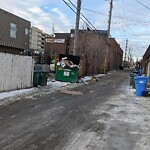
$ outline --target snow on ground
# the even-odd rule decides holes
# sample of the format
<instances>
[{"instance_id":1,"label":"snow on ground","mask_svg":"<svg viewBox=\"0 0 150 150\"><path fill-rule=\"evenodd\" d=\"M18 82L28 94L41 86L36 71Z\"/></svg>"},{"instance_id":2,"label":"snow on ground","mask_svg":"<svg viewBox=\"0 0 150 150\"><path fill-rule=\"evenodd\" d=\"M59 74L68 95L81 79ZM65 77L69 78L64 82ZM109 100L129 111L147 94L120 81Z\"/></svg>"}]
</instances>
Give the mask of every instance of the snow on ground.
<instances>
[{"instance_id":1,"label":"snow on ground","mask_svg":"<svg viewBox=\"0 0 150 150\"><path fill-rule=\"evenodd\" d=\"M32 92L36 89L35 88L32 88L28 89L24 89L18 90L7 92L0 93L0 100L5 98L12 97L23 94Z\"/></svg>"},{"instance_id":2,"label":"snow on ground","mask_svg":"<svg viewBox=\"0 0 150 150\"><path fill-rule=\"evenodd\" d=\"M55 81L51 81L46 84L50 86L52 86L50 87L54 90L60 89L58 88L64 87L70 84L69 82L65 82Z\"/></svg>"},{"instance_id":3,"label":"snow on ground","mask_svg":"<svg viewBox=\"0 0 150 150\"><path fill-rule=\"evenodd\" d=\"M21 98L25 96L28 100L28 98L32 99L36 99L33 97L36 95L43 95L47 93L51 93L55 91L60 89L62 87L66 87L66 86L71 84L68 82L53 81L49 81L47 84L47 86L42 86L44 87L39 86L38 88L34 87L36 88L25 89L17 90L8 92L4 92L0 93L0 106L9 104L16 101L20 100Z\"/></svg>"},{"instance_id":4,"label":"snow on ground","mask_svg":"<svg viewBox=\"0 0 150 150\"><path fill-rule=\"evenodd\" d=\"M106 150L106 149L111 150L150 150L150 142L149 144L150 138L150 98L148 97L139 97L135 96L135 90L132 89L128 86L124 87L122 87L122 93L118 95L110 97L110 100L96 107L90 114L98 117L97 123L96 123L100 130L99 133L98 133L91 131L81 131L78 133L76 133L72 139L70 139L69 145L64 149L66 150L70 150L68 149L75 150L92 150L90 149L97 150L101 149ZM99 128L102 127L101 129Z\"/></svg>"}]
</instances>

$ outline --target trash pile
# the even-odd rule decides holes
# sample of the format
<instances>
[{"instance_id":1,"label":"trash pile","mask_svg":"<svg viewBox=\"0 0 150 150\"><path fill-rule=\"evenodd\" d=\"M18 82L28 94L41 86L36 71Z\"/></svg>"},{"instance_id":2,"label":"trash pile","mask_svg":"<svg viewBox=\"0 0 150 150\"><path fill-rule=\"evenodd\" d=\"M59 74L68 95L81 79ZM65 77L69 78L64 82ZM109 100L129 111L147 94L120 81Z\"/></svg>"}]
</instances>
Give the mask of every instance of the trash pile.
<instances>
[{"instance_id":1,"label":"trash pile","mask_svg":"<svg viewBox=\"0 0 150 150\"><path fill-rule=\"evenodd\" d=\"M84 94L79 91L71 91L65 88L63 88L59 90L61 91L60 92L64 94L75 95L82 95Z\"/></svg>"},{"instance_id":2,"label":"trash pile","mask_svg":"<svg viewBox=\"0 0 150 150\"><path fill-rule=\"evenodd\" d=\"M65 66L72 68L79 68L79 65L74 64L70 59L69 61L67 57L63 57L65 58L61 58L60 62L57 63L57 65L62 67L63 68L67 67Z\"/></svg>"},{"instance_id":3,"label":"trash pile","mask_svg":"<svg viewBox=\"0 0 150 150\"><path fill-rule=\"evenodd\" d=\"M78 80L79 83L82 83L83 81L83 83L88 85L87 81L94 80L95 81L99 81L103 76L104 78L105 74L97 74L99 75L87 76L83 77Z\"/></svg>"}]
</instances>

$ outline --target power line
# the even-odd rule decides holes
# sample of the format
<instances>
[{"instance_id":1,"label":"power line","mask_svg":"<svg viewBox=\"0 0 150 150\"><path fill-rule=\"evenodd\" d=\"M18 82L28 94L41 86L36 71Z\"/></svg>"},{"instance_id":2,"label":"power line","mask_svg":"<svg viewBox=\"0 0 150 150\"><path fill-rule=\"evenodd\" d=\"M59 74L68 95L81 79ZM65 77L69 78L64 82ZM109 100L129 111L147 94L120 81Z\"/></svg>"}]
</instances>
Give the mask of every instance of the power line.
<instances>
[{"instance_id":1,"label":"power line","mask_svg":"<svg viewBox=\"0 0 150 150\"><path fill-rule=\"evenodd\" d=\"M70 3L68 3L64 0L63 1L76 15L76 11L68 4ZM88 25L88 27L92 29L82 17L80 15L80 19L87 25Z\"/></svg>"},{"instance_id":2,"label":"power line","mask_svg":"<svg viewBox=\"0 0 150 150\"><path fill-rule=\"evenodd\" d=\"M80 13L85 20L96 30L97 30L93 25L82 13L81 11ZM77 9L77 7L70 1L72 0L68 0L75 9Z\"/></svg>"},{"instance_id":3,"label":"power line","mask_svg":"<svg viewBox=\"0 0 150 150\"><path fill-rule=\"evenodd\" d=\"M148 7L144 4L139 1L140 0L134 0L146 8L150 10L150 8Z\"/></svg>"},{"instance_id":4,"label":"power line","mask_svg":"<svg viewBox=\"0 0 150 150\"><path fill-rule=\"evenodd\" d=\"M144 14L140 13L136 11L131 10L126 8L123 8L117 5L115 6L118 7L118 8L126 10L136 14L138 14L142 16L147 16ZM149 17L148 15L147 17Z\"/></svg>"},{"instance_id":5,"label":"power line","mask_svg":"<svg viewBox=\"0 0 150 150\"><path fill-rule=\"evenodd\" d=\"M138 19L134 20L136 19L134 18L123 17L119 15L117 16L113 15L114 18L120 18L122 20L134 22L139 23L145 24L149 24L150 22L150 21L142 21ZM108 15L103 13L102 13L92 10L85 8L81 8L83 9L94 13L99 14L106 16Z\"/></svg>"},{"instance_id":6,"label":"power line","mask_svg":"<svg viewBox=\"0 0 150 150\"><path fill-rule=\"evenodd\" d=\"M100 39L102 39L104 42L106 42L107 45L107 42L106 39L105 39L100 36L100 32L98 32L98 30L94 26L82 13L80 12L81 15L80 18L85 23L86 23L86 24L90 29L91 30L99 36ZM76 14L76 11L70 6L69 3L66 2L65 0L63 0L68 7ZM77 9L77 7L70 0L67 1L71 2L71 4L74 8ZM92 27L95 29L93 30ZM81 17L81 16L83 16ZM83 18L85 18L83 19ZM84 19L86 19L84 20ZM87 20L85 21L85 20ZM88 21L86 22L86 21ZM91 24L89 25L89 24ZM93 26L91 27L91 26Z\"/></svg>"}]
</instances>

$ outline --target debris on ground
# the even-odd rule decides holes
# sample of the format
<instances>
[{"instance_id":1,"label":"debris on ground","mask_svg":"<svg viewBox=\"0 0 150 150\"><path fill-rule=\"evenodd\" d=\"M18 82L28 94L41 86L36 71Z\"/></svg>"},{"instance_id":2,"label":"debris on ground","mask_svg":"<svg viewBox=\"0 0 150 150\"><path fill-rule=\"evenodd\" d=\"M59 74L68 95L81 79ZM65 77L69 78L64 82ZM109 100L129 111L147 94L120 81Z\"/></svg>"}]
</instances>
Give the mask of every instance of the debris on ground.
<instances>
[{"instance_id":1,"label":"debris on ground","mask_svg":"<svg viewBox=\"0 0 150 150\"><path fill-rule=\"evenodd\" d=\"M75 95L83 95L83 93L79 91L71 91L65 88L62 88L61 90L60 88L60 92L64 94Z\"/></svg>"},{"instance_id":2,"label":"debris on ground","mask_svg":"<svg viewBox=\"0 0 150 150\"><path fill-rule=\"evenodd\" d=\"M82 77L81 80L82 82L88 85L88 83L86 81L92 80L92 76L84 76L86 77Z\"/></svg>"},{"instance_id":3,"label":"debris on ground","mask_svg":"<svg viewBox=\"0 0 150 150\"><path fill-rule=\"evenodd\" d=\"M92 80L99 81L103 76L104 78L105 74L98 74L93 76L92 75Z\"/></svg>"},{"instance_id":4,"label":"debris on ground","mask_svg":"<svg viewBox=\"0 0 150 150\"><path fill-rule=\"evenodd\" d=\"M105 74L96 74L98 75L88 76L83 77L77 81L80 83L82 83L82 82L88 85L87 81L94 80L95 81L99 81L103 76L104 78Z\"/></svg>"},{"instance_id":5,"label":"debris on ground","mask_svg":"<svg viewBox=\"0 0 150 150\"><path fill-rule=\"evenodd\" d=\"M101 78L105 76L105 74L98 74L93 76L96 77Z\"/></svg>"}]
</instances>

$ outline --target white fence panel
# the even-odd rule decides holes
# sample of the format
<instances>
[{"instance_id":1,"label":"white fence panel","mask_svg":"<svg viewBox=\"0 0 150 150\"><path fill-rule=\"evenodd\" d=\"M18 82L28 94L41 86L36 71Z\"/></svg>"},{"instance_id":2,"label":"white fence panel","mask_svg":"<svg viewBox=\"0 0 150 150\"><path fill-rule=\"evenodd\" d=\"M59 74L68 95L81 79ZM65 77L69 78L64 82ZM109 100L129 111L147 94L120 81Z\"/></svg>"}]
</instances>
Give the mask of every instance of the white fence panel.
<instances>
[{"instance_id":1,"label":"white fence panel","mask_svg":"<svg viewBox=\"0 0 150 150\"><path fill-rule=\"evenodd\" d=\"M13 55L11 54L0 53L0 92L4 91L8 91L18 89L20 89L32 87L33 77L33 71L34 63L32 57L28 56Z\"/></svg>"}]
</instances>

